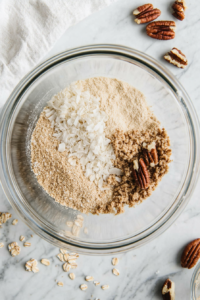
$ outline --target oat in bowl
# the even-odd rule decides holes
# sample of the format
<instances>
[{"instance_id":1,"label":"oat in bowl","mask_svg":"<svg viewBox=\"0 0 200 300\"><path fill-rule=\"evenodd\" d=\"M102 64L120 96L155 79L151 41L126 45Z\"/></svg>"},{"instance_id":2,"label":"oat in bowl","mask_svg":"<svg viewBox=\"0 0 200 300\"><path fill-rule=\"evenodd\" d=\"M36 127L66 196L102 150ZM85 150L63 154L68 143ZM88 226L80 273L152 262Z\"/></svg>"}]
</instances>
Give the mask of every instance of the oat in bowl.
<instances>
[{"instance_id":1,"label":"oat in bowl","mask_svg":"<svg viewBox=\"0 0 200 300\"><path fill-rule=\"evenodd\" d=\"M117 214L123 213L126 205L133 207L151 195L164 175L168 172L171 154L170 141L165 129L160 127L160 123L149 107L143 94L135 88L126 83L116 79L101 77L96 77L73 83L52 98L42 112L33 132L31 142L31 149L32 169L36 176L39 183L49 195L62 205L75 209L83 213L102 214L112 213Z\"/></svg>"}]
</instances>

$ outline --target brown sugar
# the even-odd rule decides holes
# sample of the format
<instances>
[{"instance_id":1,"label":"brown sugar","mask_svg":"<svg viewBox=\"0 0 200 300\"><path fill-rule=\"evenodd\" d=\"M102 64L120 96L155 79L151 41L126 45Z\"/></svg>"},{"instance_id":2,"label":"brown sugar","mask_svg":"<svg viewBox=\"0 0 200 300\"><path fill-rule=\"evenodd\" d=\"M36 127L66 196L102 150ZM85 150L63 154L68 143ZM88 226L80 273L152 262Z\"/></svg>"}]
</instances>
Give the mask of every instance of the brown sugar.
<instances>
[{"instance_id":1,"label":"brown sugar","mask_svg":"<svg viewBox=\"0 0 200 300\"><path fill-rule=\"evenodd\" d=\"M109 177L109 183L114 185L114 189L112 202L108 205L111 209L115 209L117 212L117 214L122 213L125 205L132 207L140 203L145 199L151 195L158 185L164 175L168 172L170 160L171 152L170 145L170 141L165 129L156 128L158 129L146 131L133 131L125 133L121 131L117 131L114 135L112 139L112 143L116 156L115 166L123 170L124 174L121 182L116 184L116 181ZM158 164L152 167L149 166L148 170L150 175L150 183L148 189L143 189L135 183L132 175L133 161L139 157L143 151L143 143L150 144L153 142L155 142L158 155Z\"/></svg>"}]
</instances>

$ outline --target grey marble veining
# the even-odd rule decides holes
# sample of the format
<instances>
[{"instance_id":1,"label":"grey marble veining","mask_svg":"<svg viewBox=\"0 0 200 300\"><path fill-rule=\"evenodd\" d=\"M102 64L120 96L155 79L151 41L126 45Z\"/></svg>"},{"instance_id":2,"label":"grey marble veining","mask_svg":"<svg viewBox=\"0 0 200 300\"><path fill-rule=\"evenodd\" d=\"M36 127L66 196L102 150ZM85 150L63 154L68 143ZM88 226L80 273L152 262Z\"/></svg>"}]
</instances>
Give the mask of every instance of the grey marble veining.
<instances>
[{"instance_id":1,"label":"grey marble veining","mask_svg":"<svg viewBox=\"0 0 200 300\"><path fill-rule=\"evenodd\" d=\"M121 276L115 277L112 273L111 256L105 257L96 257L80 256L79 261L79 267L75 270L76 280L71 281L61 268L62 264L56 257L58 249L42 240L34 234L32 239L30 229L20 221L16 226L11 225L11 219L0 230L0 241L4 242L6 246L0 250L0 300L18 300L31 299L35 300L74 299L87 299L126 300L161 299L160 290L164 279L169 276L176 284L177 299L190 299L190 282L193 271L180 268L180 255L187 242L199 236L200 216L200 204L199 197L200 189L198 185L188 206L179 218L168 230L155 240L139 249L117 256L121 259L118 267ZM43 59L47 58L67 49L83 45L97 43L111 43L120 44L141 50L157 59L179 79L187 91L191 98L198 114L200 117L200 103L199 99L200 91L199 71L200 67L200 37L199 33L200 25L200 18L198 12L200 5L198 0L187 0L188 9L186 13L186 18L183 22L177 21L178 26L175 40L167 41L159 41L149 38L145 33L145 25L136 25L132 16L133 9L144 2L140 1L121 0L103 10L92 15L67 31ZM163 55L174 46L180 48L188 57L189 65L184 71L170 65L162 59ZM7 244L13 241L19 241L19 235L24 235L32 245L29 249L22 247L21 253L18 257L12 258L7 249ZM37 259L48 258L52 264L48 267L39 264L40 272L36 274L25 272L23 263L32 257ZM88 290L84 292L79 289L79 285L83 283L85 275L91 275L102 284L110 284L110 290L102 291L100 287L95 287L92 283L88 283ZM173 19L170 10L170 6L173 1L163 0L152 0L154 6L160 8L162 12L160 19ZM0 189L0 211L9 211L13 214L13 218L17 217ZM57 287L55 280L64 281L64 287Z\"/></svg>"}]
</instances>

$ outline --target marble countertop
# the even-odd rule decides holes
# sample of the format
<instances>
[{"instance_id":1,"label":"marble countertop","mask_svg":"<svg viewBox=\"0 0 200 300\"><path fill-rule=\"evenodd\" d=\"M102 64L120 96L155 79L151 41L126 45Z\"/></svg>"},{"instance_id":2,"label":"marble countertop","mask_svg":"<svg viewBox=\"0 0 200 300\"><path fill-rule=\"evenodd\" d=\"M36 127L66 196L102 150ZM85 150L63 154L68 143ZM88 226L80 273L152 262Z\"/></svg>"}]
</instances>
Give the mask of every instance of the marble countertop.
<instances>
[{"instance_id":1,"label":"marble countertop","mask_svg":"<svg viewBox=\"0 0 200 300\"><path fill-rule=\"evenodd\" d=\"M15 258L11 257L6 247L0 249L0 300L12 300L31 299L35 300L74 299L91 299L122 300L134 299L138 300L147 299L161 299L160 291L163 281L169 276L176 284L177 299L190 299L190 283L193 270L184 269L180 267L180 256L184 246L191 240L199 237L200 217L200 203L199 199L200 185L198 185L186 209L172 226L158 238L141 248L118 256L120 261L118 267L121 275L117 277L112 274L111 256L103 257L80 256L78 267L75 271L76 279L72 282L62 270L62 263L55 257L59 250L34 234L31 238L32 231L20 220L16 226L11 225L11 219L0 230L0 240L7 246L8 242L19 241L19 235L24 235L31 244L29 248L22 247L21 255ZM70 48L88 44L103 43L120 44L138 49L152 56L165 65L180 81L187 91L191 98L198 114L200 117L200 103L199 99L200 89L199 77L200 63L200 54L199 16L197 12L200 7L200 2L196 0L187 0L188 9L186 13L186 18L183 22L177 21L178 26L175 40L167 41L158 41L146 36L143 25L136 25L132 15L133 9L142 4L139 0L122 0L92 15L75 26L67 30L44 59ZM162 56L174 46L182 50L188 58L189 66L184 70L176 68L163 60ZM31 257L36 259L49 258L51 264L48 268L40 264L40 272L36 274L24 272L24 263ZM155 0L151 2L162 11L162 19L174 20L170 11L170 7L173 1L163 0ZM106 291L102 291L100 287L95 287L93 283L89 283L87 291L81 291L78 286L84 282L85 275L91 275L103 284L109 284L110 288ZM8 211L13 214L13 218L18 218L0 188L0 211ZM64 281L64 287L57 287L55 280Z\"/></svg>"}]
</instances>

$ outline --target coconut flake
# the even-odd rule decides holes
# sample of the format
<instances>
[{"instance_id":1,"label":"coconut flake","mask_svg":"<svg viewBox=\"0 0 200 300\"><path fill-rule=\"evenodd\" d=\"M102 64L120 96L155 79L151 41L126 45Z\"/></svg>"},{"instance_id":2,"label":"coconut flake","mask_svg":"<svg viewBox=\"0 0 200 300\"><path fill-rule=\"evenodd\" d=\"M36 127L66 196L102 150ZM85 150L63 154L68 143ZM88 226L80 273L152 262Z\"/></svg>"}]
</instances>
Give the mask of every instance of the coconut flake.
<instances>
[{"instance_id":1,"label":"coconut flake","mask_svg":"<svg viewBox=\"0 0 200 300\"><path fill-rule=\"evenodd\" d=\"M155 142L152 142L149 146L148 144L148 148L147 146L149 153L153 148L154 150L156 146Z\"/></svg>"},{"instance_id":2,"label":"coconut flake","mask_svg":"<svg viewBox=\"0 0 200 300\"><path fill-rule=\"evenodd\" d=\"M118 176L123 175L123 173L120 169L116 168L113 168L109 170L109 174L117 175Z\"/></svg>"},{"instance_id":3,"label":"coconut flake","mask_svg":"<svg viewBox=\"0 0 200 300\"><path fill-rule=\"evenodd\" d=\"M139 170L139 166L138 161L137 159L133 161L133 168L138 171Z\"/></svg>"},{"instance_id":4,"label":"coconut flake","mask_svg":"<svg viewBox=\"0 0 200 300\"><path fill-rule=\"evenodd\" d=\"M116 176L115 178L117 182L121 182L121 178L120 178Z\"/></svg>"},{"instance_id":5,"label":"coconut flake","mask_svg":"<svg viewBox=\"0 0 200 300\"><path fill-rule=\"evenodd\" d=\"M61 143L60 145L59 143L58 150L60 152L64 152L65 150L65 143Z\"/></svg>"}]
</instances>

